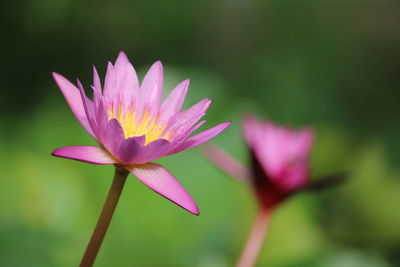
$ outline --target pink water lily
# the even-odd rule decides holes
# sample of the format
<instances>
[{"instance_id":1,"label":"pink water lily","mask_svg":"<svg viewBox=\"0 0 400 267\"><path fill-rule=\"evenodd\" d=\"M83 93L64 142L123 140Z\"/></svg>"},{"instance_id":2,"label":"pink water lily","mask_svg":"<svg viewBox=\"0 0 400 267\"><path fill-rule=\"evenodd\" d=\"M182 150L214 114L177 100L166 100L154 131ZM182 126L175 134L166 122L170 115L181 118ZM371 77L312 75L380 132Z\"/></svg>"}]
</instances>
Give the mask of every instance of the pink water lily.
<instances>
[{"instance_id":1,"label":"pink water lily","mask_svg":"<svg viewBox=\"0 0 400 267\"><path fill-rule=\"evenodd\" d=\"M310 181L309 157L314 137L313 130L309 128L304 128L299 130L295 130L288 127L279 126L269 121L259 121L255 118L251 116L247 116L244 120L243 125L243 131L246 143L249 149L251 157L251 170L247 168L227 154L221 149L215 146L210 146L203 150L206 155L221 168L237 179L250 183L254 189L261 205L270 209L293 193L307 187Z\"/></svg>"},{"instance_id":2,"label":"pink water lily","mask_svg":"<svg viewBox=\"0 0 400 267\"><path fill-rule=\"evenodd\" d=\"M161 104L163 89L163 68L161 62L154 63L148 71L140 85L135 70L125 54L121 51L114 65L109 61L103 89L97 72L94 67L93 90L93 101L87 97L81 83L78 81L76 86L58 73L52 75L67 101L72 111L82 126L100 145L99 147L91 146L74 146L58 148L51 153L55 156L82 161L94 164L121 164L142 182L158 193L171 200L194 214L199 214L197 206L185 190L168 171L161 166L150 162L164 156L173 154L193 147L208 141L229 126L230 122L224 122L195 135L190 135L206 121L198 122L205 114L211 103L211 99L204 99L184 111L180 111L189 86L189 80L182 81Z\"/></svg>"},{"instance_id":3,"label":"pink water lily","mask_svg":"<svg viewBox=\"0 0 400 267\"><path fill-rule=\"evenodd\" d=\"M262 245L271 214L279 204L295 193L306 190L321 189L342 181L346 177L342 174L331 175L311 182L309 159L314 139L314 133L311 128L305 127L297 130L287 127L277 125L269 121L261 121L252 116L248 116L244 119L242 127L245 141L250 153L251 167L247 168L220 148L214 145L208 145L202 150L203 154L223 170L237 179L250 185L254 192L259 204L259 210L252 229L237 265L239 267L246 267L253 266Z\"/></svg>"},{"instance_id":4,"label":"pink water lily","mask_svg":"<svg viewBox=\"0 0 400 267\"><path fill-rule=\"evenodd\" d=\"M214 162L218 166L234 177L251 185L260 204L260 208L248 240L237 265L239 267L246 267L253 266L261 248L268 224L270 215L274 208L291 194L307 187L310 181L309 156L314 137L313 131L309 128L305 128L298 130L294 130L290 128L276 125L268 121L259 121L255 118L251 116L247 116L244 120L243 127L243 131L246 143L249 149L251 157L251 169L247 168L216 146L208 146L203 150L204 154Z\"/></svg>"},{"instance_id":5,"label":"pink water lily","mask_svg":"<svg viewBox=\"0 0 400 267\"><path fill-rule=\"evenodd\" d=\"M161 157L173 154L194 147L207 141L216 136L229 126L231 122L224 122L202 132L192 135L205 121L198 122L205 114L211 103L211 99L204 99L186 110L180 111L189 86L189 80L182 81L162 102L163 86L163 67L159 60L151 66L140 85L135 70L124 53L120 52L115 64L109 62L103 87L95 67L93 78L93 100L88 99L82 85L78 80L76 86L58 73L53 73L53 77L74 114L82 126L97 142L100 146L72 146L59 148L53 151L52 155L95 164L113 164L117 167L114 181L98 224L105 224L96 228L83 260L80 266L91 266L101 243L102 238L98 237L104 235L128 173L131 173L151 189L194 214L199 214L199 209L191 197L178 181L161 165L151 162Z\"/></svg>"},{"instance_id":6,"label":"pink water lily","mask_svg":"<svg viewBox=\"0 0 400 267\"><path fill-rule=\"evenodd\" d=\"M274 124L268 121L258 121L253 117L249 116L244 120L243 129L246 142L250 149L251 153L253 181L258 196L263 205L268 206L274 206L289 195L306 187L310 181L310 176L309 157L314 138L313 130L309 128L304 128L297 130L292 129L288 127L282 127Z\"/></svg>"}]
</instances>

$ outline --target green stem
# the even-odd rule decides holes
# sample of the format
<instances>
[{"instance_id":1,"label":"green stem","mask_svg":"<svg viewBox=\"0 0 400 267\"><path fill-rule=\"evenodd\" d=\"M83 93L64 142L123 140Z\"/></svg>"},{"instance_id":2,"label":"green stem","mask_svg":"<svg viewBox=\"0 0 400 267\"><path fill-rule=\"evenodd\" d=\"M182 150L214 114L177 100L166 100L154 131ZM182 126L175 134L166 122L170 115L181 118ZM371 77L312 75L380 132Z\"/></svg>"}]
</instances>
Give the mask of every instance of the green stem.
<instances>
[{"instance_id":1,"label":"green stem","mask_svg":"<svg viewBox=\"0 0 400 267\"><path fill-rule=\"evenodd\" d=\"M119 199L129 172L122 168L116 165L115 171L114 178L106 200L94 231L83 256L79 267L87 267L92 266L95 260L111 220Z\"/></svg>"}]
</instances>

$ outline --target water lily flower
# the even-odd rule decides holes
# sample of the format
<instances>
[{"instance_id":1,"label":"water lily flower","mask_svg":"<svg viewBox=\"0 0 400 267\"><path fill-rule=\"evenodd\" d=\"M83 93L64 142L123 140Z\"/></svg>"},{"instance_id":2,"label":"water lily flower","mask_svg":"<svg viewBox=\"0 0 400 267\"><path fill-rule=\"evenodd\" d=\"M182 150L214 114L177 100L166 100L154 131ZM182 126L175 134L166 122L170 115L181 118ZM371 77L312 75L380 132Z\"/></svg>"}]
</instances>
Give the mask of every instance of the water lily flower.
<instances>
[{"instance_id":1,"label":"water lily flower","mask_svg":"<svg viewBox=\"0 0 400 267\"><path fill-rule=\"evenodd\" d=\"M247 116L244 120L242 127L245 141L250 151L251 163L251 169L247 168L218 147L214 145L208 145L202 150L203 154L213 162L220 168L232 176L241 181L249 184L255 193L260 208L252 230L237 266L244 267L253 266L260 249L262 245L271 212L281 203L290 196L297 192L308 189L323 187L325 185L320 182L310 182L310 173L309 158L314 139L314 133L312 129L308 127L297 130L286 127L279 126L269 121L260 121L252 116ZM338 177L334 176L323 180L332 182Z\"/></svg>"},{"instance_id":2,"label":"water lily flower","mask_svg":"<svg viewBox=\"0 0 400 267\"><path fill-rule=\"evenodd\" d=\"M140 84L135 70L124 52L120 52L114 65L109 61L103 87L95 67L93 71L93 100L88 99L82 85L78 80L76 86L61 75L54 72L53 77L78 121L81 125L97 142L100 146L72 146L59 148L53 151L52 155L99 165L112 164L116 166L116 177L126 176L131 173L151 189L192 213L198 215L199 210L194 201L178 181L164 168L160 165L152 162L158 158L180 152L199 145L213 138L229 126L231 122L224 122L202 132L192 135L205 121L198 122L205 114L211 103L211 99L204 99L186 110L180 111L189 86L189 80L185 80L176 86L162 103L163 85L163 68L160 61L155 62L151 67Z\"/></svg>"}]
</instances>

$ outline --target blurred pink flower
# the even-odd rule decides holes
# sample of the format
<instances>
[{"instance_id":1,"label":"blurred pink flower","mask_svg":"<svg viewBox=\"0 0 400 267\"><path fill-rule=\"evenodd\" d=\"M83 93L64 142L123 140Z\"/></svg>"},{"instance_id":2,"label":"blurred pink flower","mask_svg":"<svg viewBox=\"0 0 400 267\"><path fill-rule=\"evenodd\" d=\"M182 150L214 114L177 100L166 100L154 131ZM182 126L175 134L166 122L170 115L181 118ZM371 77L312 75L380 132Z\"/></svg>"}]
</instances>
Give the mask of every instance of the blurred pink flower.
<instances>
[{"instance_id":1,"label":"blurred pink flower","mask_svg":"<svg viewBox=\"0 0 400 267\"><path fill-rule=\"evenodd\" d=\"M295 130L285 127L278 126L268 121L259 121L255 118L251 116L246 116L243 122L243 131L246 143L250 151L251 157L251 169L249 170L222 150L215 146L210 145L201 151L218 166L237 179L247 182L251 185L260 204L260 208L236 267L249 267L254 265L264 240L271 213L279 203L294 192L299 190L307 186L309 182L309 155L314 137L313 130L306 128L299 130Z\"/></svg>"},{"instance_id":2,"label":"blurred pink flower","mask_svg":"<svg viewBox=\"0 0 400 267\"><path fill-rule=\"evenodd\" d=\"M260 204L259 210L245 246L236 266L241 267L254 266L258 254L262 246L272 212L283 200L297 192L304 190L321 189L340 182L346 177L342 174L333 175L311 182L309 160L310 152L314 139L313 130L307 127L297 130L276 125L269 121L260 121L251 116L247 116L243 121L242 127L245 141L249 149L251 157L251 168L248 169L221 149L214 145L207 145L202 150L203 154L219 167L232 176L251 185Z\"/></svg>"},{"instance_id":3,"label":"blurred pink flower","mask_svg":"<svg viewBox=\"0 0 400 267\"><path fill-rule=\"evenodd\" d=\"M265 206L273 206L294 192L304 188L309 184L310 179L309 157L314 138L314 132L309 128L303 128L299 130L295 130L288 127L282 127L274 124L268 121L258 121L253 117L249 116L244 119L243 130L246 142L250 149L252 161L252 177L255 189L260 200Z\"/></svg>"},{"instance_id":4,"label":"blurred pink flower","mask_svg":"<svg viewBox=\"0 0 400 267\"><path fill-rule=\"evenodd\" d=\"M314 138L313 131L309 128L304 128L299 130L295 130L288 127L283 127L276 125L269 121L259 121L252 116L248 116L244 119L242 127L246 143L249 148L251 156L251 170L248 169L234 159L219 148L215 146L209 146L203 150L207 157L209 158L221 168L237 179L251 183L262 206L270 209L290 195L294 192L304 188L308 185L310 180L309 157Z\"/></svg>"},{"instance_id":5,"label":"blurred pink flower","mask_svg":"<svg viewBox=\"0 0 400 267\"><path fill-rule=\"evenodd\" d=\"M189 80L182 81L162 102L163 84L163 65L158 61L152 65L140 85L135 70L124 53L120 52L115 64L108 63L103 89L97 72L94 67L93 87L93 101L87 97L81 83L77 81L77 87L61 75L53 72L53 77L64 96L72 111L84 129L97 141L100 146L72 146L59 148L53 151L52 155L95 164L117 164L129 171L148 187L187 210L195 214L199 214L198 208L188 193L170 173L160 165L151 162L161 157L185 150L206 142L217 135L229 126L231 122L223 122L207 130L191 136L205 121L198 122L205 114L211 103L211 99L204 99L184 111L180 111L189 86Z\"/></svg>"}]
</instances>

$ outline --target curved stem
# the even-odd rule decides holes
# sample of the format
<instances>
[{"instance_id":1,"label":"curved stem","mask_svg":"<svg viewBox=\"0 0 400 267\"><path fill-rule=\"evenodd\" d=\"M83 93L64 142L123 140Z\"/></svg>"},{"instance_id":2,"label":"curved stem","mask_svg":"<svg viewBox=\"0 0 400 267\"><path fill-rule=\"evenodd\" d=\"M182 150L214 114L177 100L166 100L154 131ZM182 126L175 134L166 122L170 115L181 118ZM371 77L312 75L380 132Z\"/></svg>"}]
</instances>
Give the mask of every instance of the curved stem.
<instances>
[{"instance_id":1,"label":"curved stem","mask_svg":"<svg viewBox=\"0 0 400 267\"><path fill-rule=\"evenodd\" d=\"M95 260L111 220L116 207L127 177L129 172L124 169L120 167L116 166L114 177L113 181L106 200L94 231L83 256L79 267L87 267L92 266Z\"/></svg>"},{"instance_id":2,"label":"curved stem","mask_svg":"<svg viewBox=\"0 0 400 267\"><path fill-rule=\"evenodd\" d=\"M254 265L260 250L261 250L264 239L266 233L269 220L270 210L271 209L261 208L256 218L249 236L246 242L246 244L243 250L239 260L236 266L239 267L250 267Z\"/></svg>"}]
</instances>

